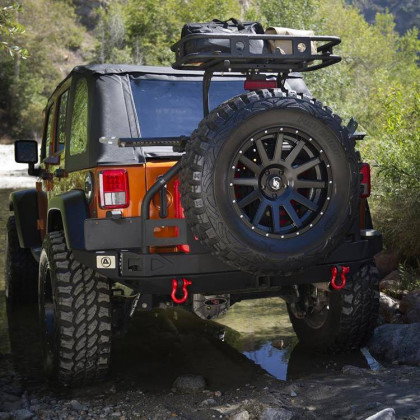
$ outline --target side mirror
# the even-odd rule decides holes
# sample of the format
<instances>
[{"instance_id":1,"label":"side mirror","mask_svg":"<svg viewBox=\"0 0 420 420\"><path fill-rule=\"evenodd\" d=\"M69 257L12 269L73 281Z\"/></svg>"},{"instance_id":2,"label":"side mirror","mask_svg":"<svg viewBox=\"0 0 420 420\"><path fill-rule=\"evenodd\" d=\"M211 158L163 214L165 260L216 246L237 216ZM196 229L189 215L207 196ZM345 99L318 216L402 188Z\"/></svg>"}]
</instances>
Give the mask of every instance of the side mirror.
<instances>
[{"instance_id":1,"label":"side mirror","mask_svg":"<svg viewBox=\"0 0 420 420\"><path fill-rule=\"evenodd\" d=\"M15 161L19 163L27 163L33 166L34 164L38 162L38 143L34 140L20 140L15 142L14 146L15 154Z\"/></svg>"}]
</instances>

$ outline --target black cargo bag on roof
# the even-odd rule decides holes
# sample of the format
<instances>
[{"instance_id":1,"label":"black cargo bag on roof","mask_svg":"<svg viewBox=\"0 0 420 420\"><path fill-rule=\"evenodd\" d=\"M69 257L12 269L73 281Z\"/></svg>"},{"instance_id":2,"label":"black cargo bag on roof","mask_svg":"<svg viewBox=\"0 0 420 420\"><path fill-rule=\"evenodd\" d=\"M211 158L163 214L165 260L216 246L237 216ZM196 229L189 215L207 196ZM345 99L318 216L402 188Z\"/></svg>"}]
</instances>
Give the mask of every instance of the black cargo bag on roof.
<instances>
[{"instance_id":1,"label":"black cargo bag on roof","mask_svg":"<svg viewBox=\"0 0 420 420\"><path fill-rule=\"evenodd\" d=\"M215 18L212 22L202 23L188 23L184 25L181 34L181 39L191 34L232 34L236 33L245 35L250 34L264 34L264 30L260 22L242 22L233 18L226 21L221 21ZM231 53L230 39L204 38L186 41L184 45L184 56L193 53L211 53L216 52ZM264 44L263 40L250 40L249 44L250 48L250 53L255 54L260 54L263 52Z\"/></svg>"}]
</instances>

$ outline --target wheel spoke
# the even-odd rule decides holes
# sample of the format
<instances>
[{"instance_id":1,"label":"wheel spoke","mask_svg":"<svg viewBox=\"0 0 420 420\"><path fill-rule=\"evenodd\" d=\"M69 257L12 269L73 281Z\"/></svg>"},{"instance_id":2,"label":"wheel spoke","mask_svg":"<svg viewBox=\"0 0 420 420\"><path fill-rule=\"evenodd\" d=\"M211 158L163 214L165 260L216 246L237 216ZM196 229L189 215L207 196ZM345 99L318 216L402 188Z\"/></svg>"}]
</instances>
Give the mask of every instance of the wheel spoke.
<instances>
[{"instance_id":1,"label":"wheel spoke","mask_svg":"<svg viewBox=\"0 0 420 420\"><path fill-rule=\"evenodd\" d=\"M272 204L271 207L271 212L273 228L273 232L275 233L279 233L281 228L280 223L280 208L278 204Z\"/></svg>"},{"instance_id":2,"label":"wheel spoke","mask_svg":"<svg viewBox=\"0 0 420 420\"><path fill-rule=\"evenodd\" d=\"M267 204L266 200L262 200L260 203L256 213L255 214L252 220L252 222L254 225L258 225L266 210L268 202Z\"/></svg>"},{"instance_id":3,"label":"wheel spoke","mask_svg":"<svg viewBox=\"0 0 420 420\"><path fill-rule=\"evenodd\" d=\"M241 186L250 186L257 187L258 185L258 179L256 178L234 178L232 182L234 185Z\"/></svg>"},{"instance_id":4,"label":"wheel spoke","mask_svg":"<svg viewBox=\"0 0 420 420\"><path fill-rule=\"evenodd\" d=\"M302 227L302 223L300 219L295 210L290 202L286 202L288 203L284 203L283 206L285 210L291 219L294 225L298 228Z\"/></svg>"},{"instance_id":5,"label":"wheel spoke","mask_svg":"<svg viewBox=\"0 0 420 420\"><path fill-rule=\"evenodd\" d=\"M265 166L269 164L269 160L263 143L261 139L260 139L256 141L256 143L257 149L262 162L263 166Z\"/></svg>"},{"instance_id":6,"label":"wheel spoke","mask_svg":"<svg viewBox=\"0 0 420 420\"><path fill-rule=\"evenodd\" d=\"M305 145L305 142L302 140L300 140L295 146L292 150L287 157L285 161L290 165L292 165L295 160Z\"/></svg>"},{"instance_id":7,"label":"wheel spoke","mask_svg":"<svg viewBox=\"0 0 420 420\"><path fill-rule=\"evenodd\" d=\"M297 192L296 192L292 195L292 199L299 203L303 205L312 211L314 211L317 209L317 205L313 202Z\"/></svg>"},{"instance_id":8,"label":"wheel spoke","mask_svg":"<svg viewBox=\"0 0 420 420\"><path fill-rule=\"evenodd\" d=\"M275 149L272 161L277 163L280 162L281 158L282 151L283 145L283 140L284 136L282 132L277 135Z\"/></svg>"},{"instance_id":9,"label":"wheel spoke","mask_svg":"<svg viewBox=\"0 0 420 420\"><path fill-rule=\"evenodd\" d=\"M237 203L240 208L242 208L248 205L254 201L259 197L259 195L258 191L255 190L251 192L243 198Z\"/></svg>"},{"instance_id":10,"label":"wheel spoke","mask_svg":"<svg viewBox=\"0 0 420 420\"><path fill-rule=\"evenodd\" d=\"M294 182L294 187L297 188L310 188L321 189L326 188L326 184L324 181L316 180L307 180L299 179Z\"/></svg>"},{"instance_id":11,"label":"wheel spoke","mask_svg":"<svg viewBox=\"0 0 420 420\"><path fill-rule=\"evenodd\" d=\"M294 170L296 174L297 175L306 171L316 166L321 162L318 156L317 158L313 158L307 162L295 168L294 169Z\"/></svg>"},{"instance_id":12,"label":"wheel spoke","mask_svg":"<svg viewBox=\"0 0 420 420\"><path fill-rule=\"evenodd\" d=\"M242 155L241 156L239 159L239 161L245 165L248 169L258 175L260 174L261 170L260 166L246 157Z\"/></svg>"}]
</instances>

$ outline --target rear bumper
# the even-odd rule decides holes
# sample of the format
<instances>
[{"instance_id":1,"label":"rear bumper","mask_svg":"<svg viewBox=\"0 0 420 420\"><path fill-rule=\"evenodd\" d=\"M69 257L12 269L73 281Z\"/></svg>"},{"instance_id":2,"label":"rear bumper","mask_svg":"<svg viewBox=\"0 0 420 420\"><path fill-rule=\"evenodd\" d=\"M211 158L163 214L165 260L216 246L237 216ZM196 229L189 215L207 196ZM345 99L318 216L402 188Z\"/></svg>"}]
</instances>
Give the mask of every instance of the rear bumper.
<instances>
[{"instance_id":1,"label":"rear bumper","mask_svg":"<svg viewBox=\"0 0 420 420\"><path fill-rule=\"evenodd\" d=\"M116 282L120 282L143 293L166 295L171 294L171 283L173 278L180 278L184 277L192 281L189 291L193 293L212 294L216 293L249 292L265 291L295 284L305 284L330 281L331 275L331 267L335 265L345 265L350 267L350 273L358 270L360 266L369 260L382 249L382 237L380 233L371 229L361 232L360 240L349 242L344 242L327 258L318 264L287 276L259 276L239 271L225 264L202 248L198 247L189 254L180 253L148 254L126 250L99 251L73 250L74 257L87 266Z\"/></svg>"}]
</instances>

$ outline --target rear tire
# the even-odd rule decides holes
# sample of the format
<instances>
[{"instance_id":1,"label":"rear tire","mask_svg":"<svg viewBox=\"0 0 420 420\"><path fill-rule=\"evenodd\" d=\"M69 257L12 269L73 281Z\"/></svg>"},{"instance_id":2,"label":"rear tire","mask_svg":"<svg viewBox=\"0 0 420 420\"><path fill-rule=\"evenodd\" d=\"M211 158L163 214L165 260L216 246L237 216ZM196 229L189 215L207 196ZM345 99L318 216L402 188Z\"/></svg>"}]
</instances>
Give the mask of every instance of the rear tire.
<instances>
[{"instance_id":1,"label":"rear tire","mask_svg":"<svg viewBox=\"0 0 420 420\"><path fill-rule=\"evenodd\" d=\"M300 342L305 346L320 350L336 352L348 351L361 348L365 345L371 336L376 325L379 312L379 274L373 262L364 265L348 279L345 287L340 292L326 292L318 291L318 293L326 293L325 303L316 309L312 308L304 317L298 317L296 309L291 304L287 305L291 322Z\"/></svg>"},{"instance_id":2,"label":"rear tire","mask_svg":"<svg viewBox=\"0 0 420 420\"><path fill-rule=\"evenodd\" d=\"M39 284L39 314L41 326L44 366L47 376L65 386L77 386L87 384L102 379L107 373L110 361L111 341L111 315L110 290L108 281L75 260L71 251L67 248L63 232L52 232L47 235L44 241L40 261Z\"/></svg>"},{"instance_id":3,"label":"rear tire","mask_svg":"<svg viewBox=\"0 0 420 420\"><path fill-rule=\"evenodd\" d=\"M37 290L38 264L32 255L30 249L20 247L16 226L15 216L10 216L6 226L6 247L5 270L5 291L6 297L9 303L17 304L22 303L35 303L37 300Z\"/></svg>"}]
</instances>

